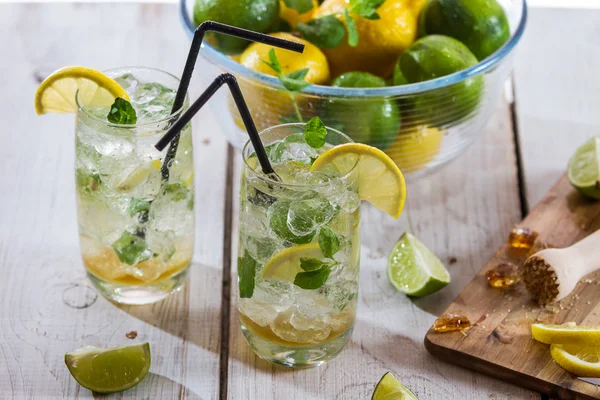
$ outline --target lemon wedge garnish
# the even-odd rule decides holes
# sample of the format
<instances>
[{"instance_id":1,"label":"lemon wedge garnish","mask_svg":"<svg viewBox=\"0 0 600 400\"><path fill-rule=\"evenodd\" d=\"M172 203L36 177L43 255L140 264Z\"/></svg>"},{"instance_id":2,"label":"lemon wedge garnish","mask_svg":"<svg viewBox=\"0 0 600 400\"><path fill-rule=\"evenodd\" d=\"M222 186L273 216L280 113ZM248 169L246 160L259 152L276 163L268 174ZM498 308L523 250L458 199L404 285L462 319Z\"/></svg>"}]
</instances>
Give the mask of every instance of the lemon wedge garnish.
<instances>
[{"instance_id":1,"label":"lemon wedge garnish","mask_svg":"<svg viewBox=\"0 0 600 400\"><path fill-rule=\"evenodd\" d=\"M555 362L563 368L579 377L583 377L600 378L600 347L585 347L574 345L565 345L553 344L550 349L551 355Z\"/></svg>"},{"instance_id":2,"label":"lemon wedge garnish","mask_svg":"<svg viewBox=\"0 0 600 400\"><path fill-rule=\"evenodd\" d=\"M600 327L592 327L578 326L574 323L568 323L561 325L553 325L539 324L540 323L531 325L533 339L548 344L571 344L595 346L600 342Z\"/></svg>"},{"instance_id":3,"label":"lemon wedge garnish","mask_svg":"<svg viewBox=\"0 0 600 400\"><path fill-rule=\"evenodd\" d=\"M311 167L311 171L324 169L332 165L340 172L348 172L358 161L359 185L359 197L395 218L399 217L403 209L406 197L406 186L404 177L395 163L382 151L374 147L358 143L346 143L332 148L321 154L315 161Z\"/></svg>"},{"instance_id":4,"label":"lemon wedge garnish","mask_svg":"<svg viewBox=\"0 0 600 400\"><path fill-rule=\"evenodd\" d=\"M275 254L265 265L262 274L263 279L281 280L286 281L293 282L297 274L303 271L300 265L300 258L309 258L322 259L324 257L318 244L314 243L308 243L294 246L282 250Z\"/></svg>"},{"instance_id":5,"label":"lemon wedge garnish","mask_svg":"<svg viewBox=\"0 0 600 400\"><path fill-rule=\"evenodd\" d=\"M116 98L120 97L129 101L130 99L124 88L111 78L99 71L89 68L78 66L71 66L62 68L54 72L43 81L38 88L35 95L35 108L38 115L49 113L75 113L77 109L76 94L79 89L80 104L90 107L110 107Z\"/></svg>"}]
</instances>

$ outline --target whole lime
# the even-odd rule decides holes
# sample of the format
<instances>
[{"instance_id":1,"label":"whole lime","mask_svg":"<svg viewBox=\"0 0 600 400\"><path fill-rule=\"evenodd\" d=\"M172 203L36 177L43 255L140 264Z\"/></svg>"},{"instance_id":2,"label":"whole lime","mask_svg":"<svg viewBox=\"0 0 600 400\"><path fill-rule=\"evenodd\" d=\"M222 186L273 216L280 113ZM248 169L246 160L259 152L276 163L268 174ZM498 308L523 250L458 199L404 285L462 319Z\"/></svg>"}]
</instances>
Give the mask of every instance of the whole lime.
<instances>
[{"instance_id":1,"label":"whole lime","mask_svg":"<svg viewBox=\"0 0 600 400\"><path fill-rule=\"evenodd\" d=\"M500 48L510 37L510 31L508 21L504 10L496 0L430 0L422 12L420 24L421 34L440 34L453 37L464 43L478 59L482 60Z\"/></svg>"},{"instance_id":2,"label":"whole lime","mask_svg":"<svg viewBox=\"0 0 600 400\"><path fill-rule=\"evenodd\" d=\"M194 22L197 26L204 21L211 20L263 33L270 32L277 27L279 20L280 5L278 0L195 0L193 13L194 17ZM210 43L225 54L240 54L249 43L245 40L217 33L208 33L207 37Z\"/></svg>"},{"instance_id":3,"label":"whole lime","mask_svg":"<svg viewBox=\"0 0 600 400\"><path fill-rule=\"evenodd\" d=\"M326 125L340 130L357 142L368 144L384 150L393 142L400 128L400 111L395 101L383 97L377 98L355 97L346 97L342 98L332 98L325 103L320 117ZM379 88L387 86L385 80L369 73L363 72L349 72L341 75L332 82L332 86L350 88Z\"/></svg>"},{"instance_id":4,"label":"whole lime","mask_svg":"<svg viewBox=\"0 0 600 400\"><path fill-rule=\"evenodd\" d=\"M398 61L398 66L404 78L410 83L417 83L449 75L473 66L478 62L476 58L464 44L453 38L441 35L429 35L418 40L402 54ZM484 83L482 77L478 75L464 80L452 85L415 95L413 100L414 108L411 112L414 120L418 120L430 126L441 127L449 124L453 124L469 116L478 106L483 93Z\"/></svg>"}]
</instances>

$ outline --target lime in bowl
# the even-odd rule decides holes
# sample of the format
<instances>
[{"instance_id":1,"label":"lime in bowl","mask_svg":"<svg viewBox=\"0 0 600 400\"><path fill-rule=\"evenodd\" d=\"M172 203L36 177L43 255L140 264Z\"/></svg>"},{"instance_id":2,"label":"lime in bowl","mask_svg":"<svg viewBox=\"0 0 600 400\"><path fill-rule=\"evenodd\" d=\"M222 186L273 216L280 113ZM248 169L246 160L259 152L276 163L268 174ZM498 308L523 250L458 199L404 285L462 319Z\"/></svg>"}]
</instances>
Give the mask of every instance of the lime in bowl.
<instances>
[{"instance_id":1,"label":"lime in bowl","mask_svg":"<svg viewBox=\"0 0 600 400\"><path fill-rule=\"evenodd\" d=\"M457 0L450 2L435 0L411 2L420 6L418 10L408 10L408 6L396 7L404 0L386 0L376 10L380 19L370 20L352 13L359 34L357 47L349 47L345 9L351 7L353 0L315 0L312 15L298 15L279 0L260 0L279 8L263 7L264 16L245 14L239 3L248 0L180 0L180 11L184 28L191 38L199 20L216 19L229 24L254 29L307 44L303 55L277 49L273 52L265 45L240 43L239 39L208 35L200 52L215 68L214 73L202 72L207 83L218 72L230 72L237 78L259 131L283 123L304 122L318 115L327 126L344 132L355 141L377 147L390 156L409 180L429 174L462 154L483 132L503 94L504 84L512 69L514 50L524 31L527 18L526 0ZM230 143L241 149L248 137L230 94L222 91L211 105ZM329 15L343 22L336 48L323 48L331 43L312 44L308 22ZM413 21L412 33L394 35L384 29L400 12ZM277 75L278 68L289 77L291 72L300 71L309 66L308 74L299 76L311 85L304 87L295 80L286 89ZM504 24L473 40L473 32L478 30L478 17L487 22L501 19ZM444 6L460 4L466 17L458 26ZM258 27L249 22L266 19L272 21L268 27ZM287 32L304 29L304 40ZM466 19L474 23L470 31L462 25ZM222 14L212 10L225 11L228 7L239 11ZM318 40L336 41L335 34ZM482 9L498 15L478 15ZM375 39L368 34L379 31L381 36Z\"/></svg>"}]
</instances>

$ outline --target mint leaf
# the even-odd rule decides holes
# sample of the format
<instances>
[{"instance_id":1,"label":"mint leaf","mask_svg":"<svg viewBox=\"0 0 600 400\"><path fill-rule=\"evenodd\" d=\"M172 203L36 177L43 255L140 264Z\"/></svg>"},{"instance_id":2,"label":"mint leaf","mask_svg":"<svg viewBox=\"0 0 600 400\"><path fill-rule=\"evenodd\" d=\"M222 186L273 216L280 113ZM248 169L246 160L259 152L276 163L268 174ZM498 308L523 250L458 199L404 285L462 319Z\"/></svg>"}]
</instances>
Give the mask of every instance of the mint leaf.
<instances>
[{"instance_id":1,"label":"mint leaf","mask_svg":"<svg viewBox=\"0 0 600 400\"><path fill-rule=\"evenodd\" d=\"M255 286L255 277L256 273L257 263L252 257L246 249L243 257L239 257L238 260L237 271L238 269L238 282L239 292L240 298L251 298L253 294Z\"/></svg>"},{"instance_id":2,"label":"mint leaf","mask_svg":"<svg viewBox=\"0 0 600 400\"><path fill-rule=\"evenodd\" d=\"M107 120L112 123L119 124L135 124L137 120L136 112L130 102L122 98L117 97L114 102L111 106L109 112L107 116Z\"/></svg>"},{"instance_id":3,"label":"mint leaf","mask_svg":"<svg viewBox=\"0 0 600 400\"><path fill-rule=\"evenodd\" d=\"M279 74L283 74L282 68L276 56L275 51L272 47L268 54L270 62L261 59L261 61L267 65L272 69Z\"/></svg>"},{"instance_id":4,"label":"mint leaf","mask_svg":"<svg viewBox=\"0 0 600 400\"><path fill-rule=\"evenodd\" d=\"M271 49L268 54L269 56L269 61L261 60L264 64L266 64L278 74L278 78L284 87L288 90L293 92L295 91L299 91L310 85L310 83L305 81L304 79L309 71L309 69L305 68L300 70L294 71L288 74L284 74L281 65L278 60L276 55L274 49Z\"/></svg>"},{"instance_id":5,"label":"mint leaf","mask_svg":"<svg viewBox=\"0 0 600 400\"><path fill-rule=\"evenodd\" d=\"M297 274L294 280L294 284L299 287L304 289L311 290L317 289L323 286L327 280L331 271L330 265L324 265L323 267L317 270L305 272L301 272Z\"/></svg>"},{"instance_id":6,"label":"mint leaf","mask_svg":"<svg viewBox=\"0 0 600 400\"><path fill-rule=\"evenodd\" d=\"M150 206L150 202L146 200L140 199L132 198L130 202L128 207L128 211L130 216L133 216L139 213L147 213L149 210Z\"/></svg>"},{"instance_id":7,"label":"mint leaf","mask_svg":"<svg viewBox=\"0 0 600 400\"><path fill-rule=\"evenodd\" d=\"M345 36L345 31L344 24L339 19L332 15L326 16L310 20L306 23L299 23L296 28L302 35L305 39L314 44L320 48L334 48L338 46Z\"/></svg>"},{"instance_id":8,"label":"mint leaf","mask_svg":"<svg viewBox=\"0 0 600 400\"><path fill-rule=\"evenodd\" d=\"M379 15L376 11L386 0L350 0L349 9L350 12L358 15L363 18L374 20L380 19Z\"/></svg>"},{"instance_id":9,"label":"mint leaf","mask_svg":"<svg viewBox=\"0 0 600 400\"><path fill-rule=\"evenodd\" d=\"M339 251L340 247L340 241L336 234L330 229L323 226L320 230L318 240L319 246L326 258L331 258Z\"/></svg>"},{"instance_id":10,"label":"mint leaf","mask_svg":"<svg viewBox=\"0 0 600 400\"><path fill-rule=\"evenodd\" d=\"M284 0L285 5L289 8L295 9L299 14L303 14L313 9L313 5L312 0Z\"/></svg>"},{"instance_id":11,"label":"mint leaf","mask_svg":"<svg viewBox=\"0 0 600 400\"><path fill-rule=\"evenodd\" d=\"M346 27L348 34L348 44L352 47L356 47L358 43L359 38L358 31L355 20L350 15L347 9L344 9L344 13L346 22Z\"/></svg>"},{"instance_id":12,"label":"mint leaf","mask_svg":"<svg viewBox=\"0 0 600 400\"><path fill-rule=\"evenodd\" d=\"M327 134L327 131L325 126L319 117L314 117L307 122L304 128L304 139L308 145L314 148L318 148L322 147L326 143L325 139Z\"/></svg>"},{"instance_id":13,"label":"mint leaf","mask_svg":"<svg viewBox=\"0 0 600 400\"><path fill-rule=\"evenodd\" d=\"M102 182L101 181L99 174L94 173L90 174L81 169L76 169L76 183L77 187L87 193L95 192L100 186Z\"/></svg>"},{"instance_id":14,"label":"mint leaf","mask_svg":"<svg viewBox=\"0 0 600 400\"><path fill-rule=\"evenodd\" d=\"M150 258L151 254L148 248L146 241L142 238L127 231L124 231L120 237L113 243L112 247L121 262L130 265L134 265Z\"/></svg>"},{"instance_id":15,"label":"mint leaf","mask_svg":"<svg viewBox=\"0 0 600 400\"><path fill-rule=\"evenodd\" d=\"M312 258L306 258L302 257L301 259L300 257L300 266L304 271L308 272L318 270L325 266L328 266L328 264L323 262L323 261L318 259Z\"/></svg>"},{"instance_id":16,"label":"mint leaf","mask_svg":"<svg viewBox=\"0 0 600 400\"><path fill-rule=\"evenodd\" d=\"M278 77L283 86L288 90L293 92L295 91L299 91L310 85L310 83L305 81L304 79L309 71L308 67L300 70L295 71L288 74L280 74Z\"/></svg>"}]
</instances>

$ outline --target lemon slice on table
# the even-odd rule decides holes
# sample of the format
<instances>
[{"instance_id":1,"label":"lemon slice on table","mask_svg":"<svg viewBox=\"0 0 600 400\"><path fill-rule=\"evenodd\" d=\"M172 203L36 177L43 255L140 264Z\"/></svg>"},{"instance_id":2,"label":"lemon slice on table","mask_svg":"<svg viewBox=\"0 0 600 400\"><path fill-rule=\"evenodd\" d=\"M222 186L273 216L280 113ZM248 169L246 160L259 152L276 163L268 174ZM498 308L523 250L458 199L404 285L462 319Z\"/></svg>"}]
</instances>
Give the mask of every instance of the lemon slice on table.
<instances>
[{"instance_id":1,"label":"lemon slice on table","mask_svg":"<svg viewBox=\"0 0 600 400\"><path fill-rule=\"evenodd\" d=\"M576 345L566 345L552 344L550 348L551 355L555 362L563 368L579 377L600 378L600 347L584 347Z\"/></svg>"},{"instance_id":2,"label":"lemon slice on table","mask_svg":"<svg viewBox=\"0 0 600 400\"><path fill-rule=\"evenodd\" d=\"M561 325L531 324L533 338L540 342L548 344L576 344L580 346L587 344L590 346L600 343L600 327L593 327L577 326L574 322Z\"/></svg>"},{"instance_id":3,"label":"lemon slice on table","mask_svg":"<svg viewBox=\"0 0 600 400\"><path fill-rule=\"evenodd\" d=\"M318 244L314 243L308 243L294 246L282 250L275 254L265 265L262 274L263 279L269 279L293 282L298 273L304 272L300 265L300 259L305 258L324 259L323 254Z\"/></svg>"},{"instance_id":4,"label":"lemon slice on table","mask_svg":"<svg viewBox=\"0 0 600 400\"><path fill-rule=\"evenodd\" d=\"M35 108L38 115L49 113L73 113L77 112L76 94L79 89L82 104L89 107L110 107L118 96L128 101L130 99L124 88L120 86L117 82L101 72L93 69L79 66L71 66L62 68L54 72L43 81L38 88L35 95Z\"/></svg>"},{"instance_id":5,"label":"lemon slice on table","mask_svg":"<svg viewBox=\"0 0 600 400\"><path fill-rule=\"evenodd\" d=\"M358 161L359 183L359 198L366 201L395 218L399 217L403 209L406 197L406 186L404 177L394 162L382 151L374 147L358 143L346 143L332 148L321 154L315 161L311 167L311 171L325 169L333 165L339 171L344 172L349 171Z\"/></svg>"},{"instance_id":6,"label":"lemon slice on table","mask_svg":"<svg viewBox=\"0 0 600 400\"><path fill-rule=\"evenodd\" d=\"M150 370L151 359L149 342L147 343L105 349L97 348L93 346L86 346L70 353L65 353L65 362L72 376L82 386L97 393L110 393L122 391L133 387L142 381Z\"/></svg>"},{"instance_id":7,"label":"lemon slice on table","mask_svg":"<svg viewBox=\"0 0 600 400\"><path fill-rule=\"evenodd\" d=\"M386 372L376 386L372 396L371 400L418 400L418 398L405 386L396 378L395 378L391 372Z\"/></svg>"}]
</instances>

